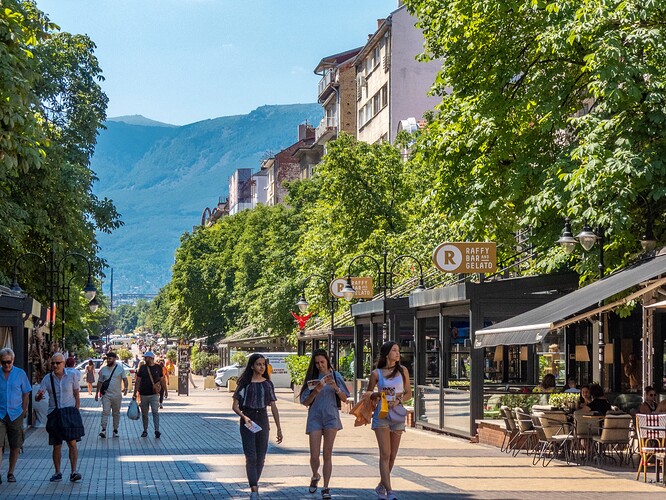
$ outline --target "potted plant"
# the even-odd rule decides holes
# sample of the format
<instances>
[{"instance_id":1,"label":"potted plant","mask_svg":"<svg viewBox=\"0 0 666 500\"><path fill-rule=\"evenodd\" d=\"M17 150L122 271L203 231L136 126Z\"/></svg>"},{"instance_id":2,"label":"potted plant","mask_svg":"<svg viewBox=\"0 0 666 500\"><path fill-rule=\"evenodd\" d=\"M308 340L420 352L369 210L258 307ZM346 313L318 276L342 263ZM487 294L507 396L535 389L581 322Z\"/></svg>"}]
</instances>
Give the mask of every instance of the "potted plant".
<instances>
[{"instance_id":1,"label":"potted plant","mask_svg":"<svg viewBox=\"0 0 666 500\"><path fill-rule=\"evenodd\" d=\"M310 356L303 356L293 355L286 358L287 367L289 371L294 392L294 402L300 402L300 391L304 382L310 360Z\"/></svg>"}]
</instances>

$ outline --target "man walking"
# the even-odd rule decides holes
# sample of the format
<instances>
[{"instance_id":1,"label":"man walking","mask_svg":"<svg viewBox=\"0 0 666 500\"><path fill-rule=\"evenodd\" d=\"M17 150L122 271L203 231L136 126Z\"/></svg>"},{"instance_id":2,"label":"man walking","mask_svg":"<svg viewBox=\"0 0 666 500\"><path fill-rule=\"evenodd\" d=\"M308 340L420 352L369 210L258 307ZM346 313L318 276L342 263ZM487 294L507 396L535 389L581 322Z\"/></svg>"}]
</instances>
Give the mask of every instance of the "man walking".
<instances>
[{"instance_id":1,"label":"man walking","mask_svg":"<svg viewBox=\"0 0 666 500\"><path fill-rule=\"evenodd\" d=\"M144 356L145 364L140 367L136 375L136 383L132 399L136 399L137 393L141 395L140 402L141 414L143 426L143 431L140 437L147 437L148 423L148 413L149 407L152 412L155 432L155 437L160 438L161 434L159 430L159 404L160 390L163 390L166 398L168 395L168 390L162 372L162 366L155 364L155 357L154 353L150 351L145 351Z\"/></svg>"},{"instance_id":2,"label":"man walking","mask_svg":"<svg viewBox=\"0 0 666 500\"><path fill-rule=\"evenodd\" d=\"M10 450L7 482L16 482L14 471L24 439L23 426L23 420L27 413L31 390L30 382L24 370L14 366L15 353L10 348L0 349L0 361L2 368L0 375L0 449L7 438ZM2 455L0 451L0 469L2 464ZM0 484L3 482L0 474Z\"/></svg>"},{"instance_id":3,"label":"man walking","mask_svg":"<svg viewBox=\"0 0 666 500\"><path fill-rule=\"evenodd\" d=\"M65 371L65 359L62 353L55 353L51 358L51 365L52 371L43 378L35 398L39 402L47 391L49 395L49 418L56 409L56 401L58 409L73 407L78 411L80 407L79 385L77 377L73 373ZM49 443L53 448L52 457L56 473L50 478L51 482L62 481L61 464L62 442L66 440L69 450L69 457L71 468L70 481L74 482L82 479L81 474L77 471L78 453L77 443L84 434L82 426L74 430L64 427L61 421L54 425L47 421L47 431L49 435ZM78 420L80 421L80 414Z\"/></svg>"},{"instance_id":4,"label":"man walking","mask_svg":"<svg viewBox=\"0 0 666 500\"><path fill-rule=\"evenodd\" d=\"M99 438L106 438L106 430L108 422L109 413L112 413L113 431L113 438L118 437L118 428L120 420L120 411L123 395L126 395L128 390L128 380L121 364L116 362L117 356L116 352L111 351L107 353L107 364L100 369L95 397L96 402L101 394L103 410L101 420L101 431L99 434ZM121 381L123 386L121 391Z\"/></svg>"}]
</instances>

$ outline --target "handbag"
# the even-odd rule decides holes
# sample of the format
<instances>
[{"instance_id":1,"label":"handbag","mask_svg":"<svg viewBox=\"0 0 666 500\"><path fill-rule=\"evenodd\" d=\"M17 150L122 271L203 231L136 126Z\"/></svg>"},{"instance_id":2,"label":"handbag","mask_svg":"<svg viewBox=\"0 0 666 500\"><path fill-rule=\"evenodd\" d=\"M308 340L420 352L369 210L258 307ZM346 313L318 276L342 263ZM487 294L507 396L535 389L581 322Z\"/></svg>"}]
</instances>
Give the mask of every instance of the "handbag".
<instances>
[{"instance_id":1,"label":"handbag","mask_svg":"<svg viewBox=\"0 0 666 500\"><path fill-rule=\"evenodd\" d=\"M160 393L162 389L161 380L156 383L155 383L149 366L145 365L148 372L151 382L154 394L160 394Z\"/></svg>"},{"instance_id":2,"label":"handbag","mask_svg":"<svg viewBox=\"0 0 666 500\"><path fill-rule=\"evenodd\" d=\"M140 417L140 408L136 400L132 399L129 404L128 407L127 413L127 417L132 420L138 420Z\"/></svg>"},{"instance_id":3,"label":"handbag","mask_svg":"<svg viewBox=\"0 0 666 500\"><path fill-rule=\"evenodd\" d=\"M109 378L104 381L101 386L99 391L102 396L107 392L112 378L117 368L117 364L115 365Z\"/></svg>"},{"instance_id":4,"label":"handbag","mask_svg":"<svg viewBox=\"0 0 666 500\"><path fill-rule=\"evenodd\" d=\"M386 395L384 391L382 391L381 394L380 410L378 416L378 418L383 419L387 418L389 413L388 402L386 398Z\"/></svg>"},{"instance_id":5,"label":"handbag","mask_svg":"<svg viewBox=\"0 0 666 500\"><path fill-rule=\"evenodd\" d=\"M46 429L49 434L54 434L61 437L66 441L80 440L85 434L81 415L78 408L74 407L69 407L59 408L55 388L53 375L51 372L51 383L54 401L56 409L47 415L47 420Z\"/></svg>"}]
</instances>

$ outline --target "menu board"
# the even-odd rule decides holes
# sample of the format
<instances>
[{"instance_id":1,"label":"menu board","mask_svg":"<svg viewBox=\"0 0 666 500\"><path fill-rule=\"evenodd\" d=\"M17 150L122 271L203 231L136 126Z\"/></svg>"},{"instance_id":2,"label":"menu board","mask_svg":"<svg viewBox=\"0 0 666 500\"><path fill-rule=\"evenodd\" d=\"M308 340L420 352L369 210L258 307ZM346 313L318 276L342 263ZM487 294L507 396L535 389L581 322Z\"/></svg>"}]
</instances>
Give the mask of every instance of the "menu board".
<instances>
[{"instance_id":1,"label":"menu board","mask_svg":"<svg viewBox=\"0 0 666 500\"><path fill-rule=\"evenodd\" d=\"M188 381L190 369L190 361L191 347L189 343L183 342L178 345L178 395L189 395L189 386Z\"/></svg>"}]
</instances>

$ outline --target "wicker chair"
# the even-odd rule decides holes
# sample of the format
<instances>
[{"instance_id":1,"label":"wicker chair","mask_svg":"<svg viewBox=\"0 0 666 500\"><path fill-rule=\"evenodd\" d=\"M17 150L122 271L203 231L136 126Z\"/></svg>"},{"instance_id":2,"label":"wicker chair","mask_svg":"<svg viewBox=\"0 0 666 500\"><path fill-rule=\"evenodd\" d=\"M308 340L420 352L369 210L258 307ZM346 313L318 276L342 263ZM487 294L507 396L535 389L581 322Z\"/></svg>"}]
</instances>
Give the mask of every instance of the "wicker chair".
<instances>
[{"instance_id":1,"label":"wicker chair","mask_svg":"<svg viewBox=\"0 0 666 500\"><path fill-rule=\"evenodd\" d=\"M604 418L600 436L593 436L595 458L599 464L606 458L610 458L614 461L613 453L617 455L619 464L628 463L631 451L630 447L631 441L631 431L632 417L629 415L619 415L607 414Z\"/></svg>"},{"instance_id":2,"label":"wicker chair","mask_svg":"<svg viewBox=\"0 0 666 500\"><path fill-rule=\"evenodd\" d=\"M573 451L575 443L574 428L573 424L569 423L564 412L551 411L547 412L534 412L531 418L537 435L537 452L535 452L532 465L536 465L541 459L543 462L543 467L547 466L555 457L562 456L565 460L567 464L573 462L575 457Z\"/></svg>"},{"instance_id":3,"label":"wicker chair","mask_svg":"<svg viewBox=\"0 0 666 500\"><path fill-rule=\"evenodd\" d=\"M501 451L508 453L512 452L517 440L519 433L518 429L512 410L507 406L501 406L500 410L505 426L503 441L501 447Z\"/></svg>"},{"instance_id":4,"label":"wicker chair","mask_svg":"<svg viewBox=\"0 0 666 500\"><path fill-rule=\"evenodd\" d=\"M647 467L656 455L663 455L666 451L665 445L666 437L666 431L645 429L646 426L651 426L666 427L666 414L636 414L636 430L640 457L640 461L637 473L636 480L640 477L641 470L643 473L645 483L647 480ZM655 474L658 474L658 462L654 460Z\"/></svg>"},{"instance_id":5,"label":"wicker chair","mask_svg":"<svg viewBox=\"0 0 666 500\"><path fill-rule=\"evenodd\" d=\"M537 443L536 431L534 428L531 416L521 408L517 407L514 410L516 425L517 423L518 433L512 453L515 458L521 450L524 449L528 455L534 450Z\"/></svg>"}]
</instances>

